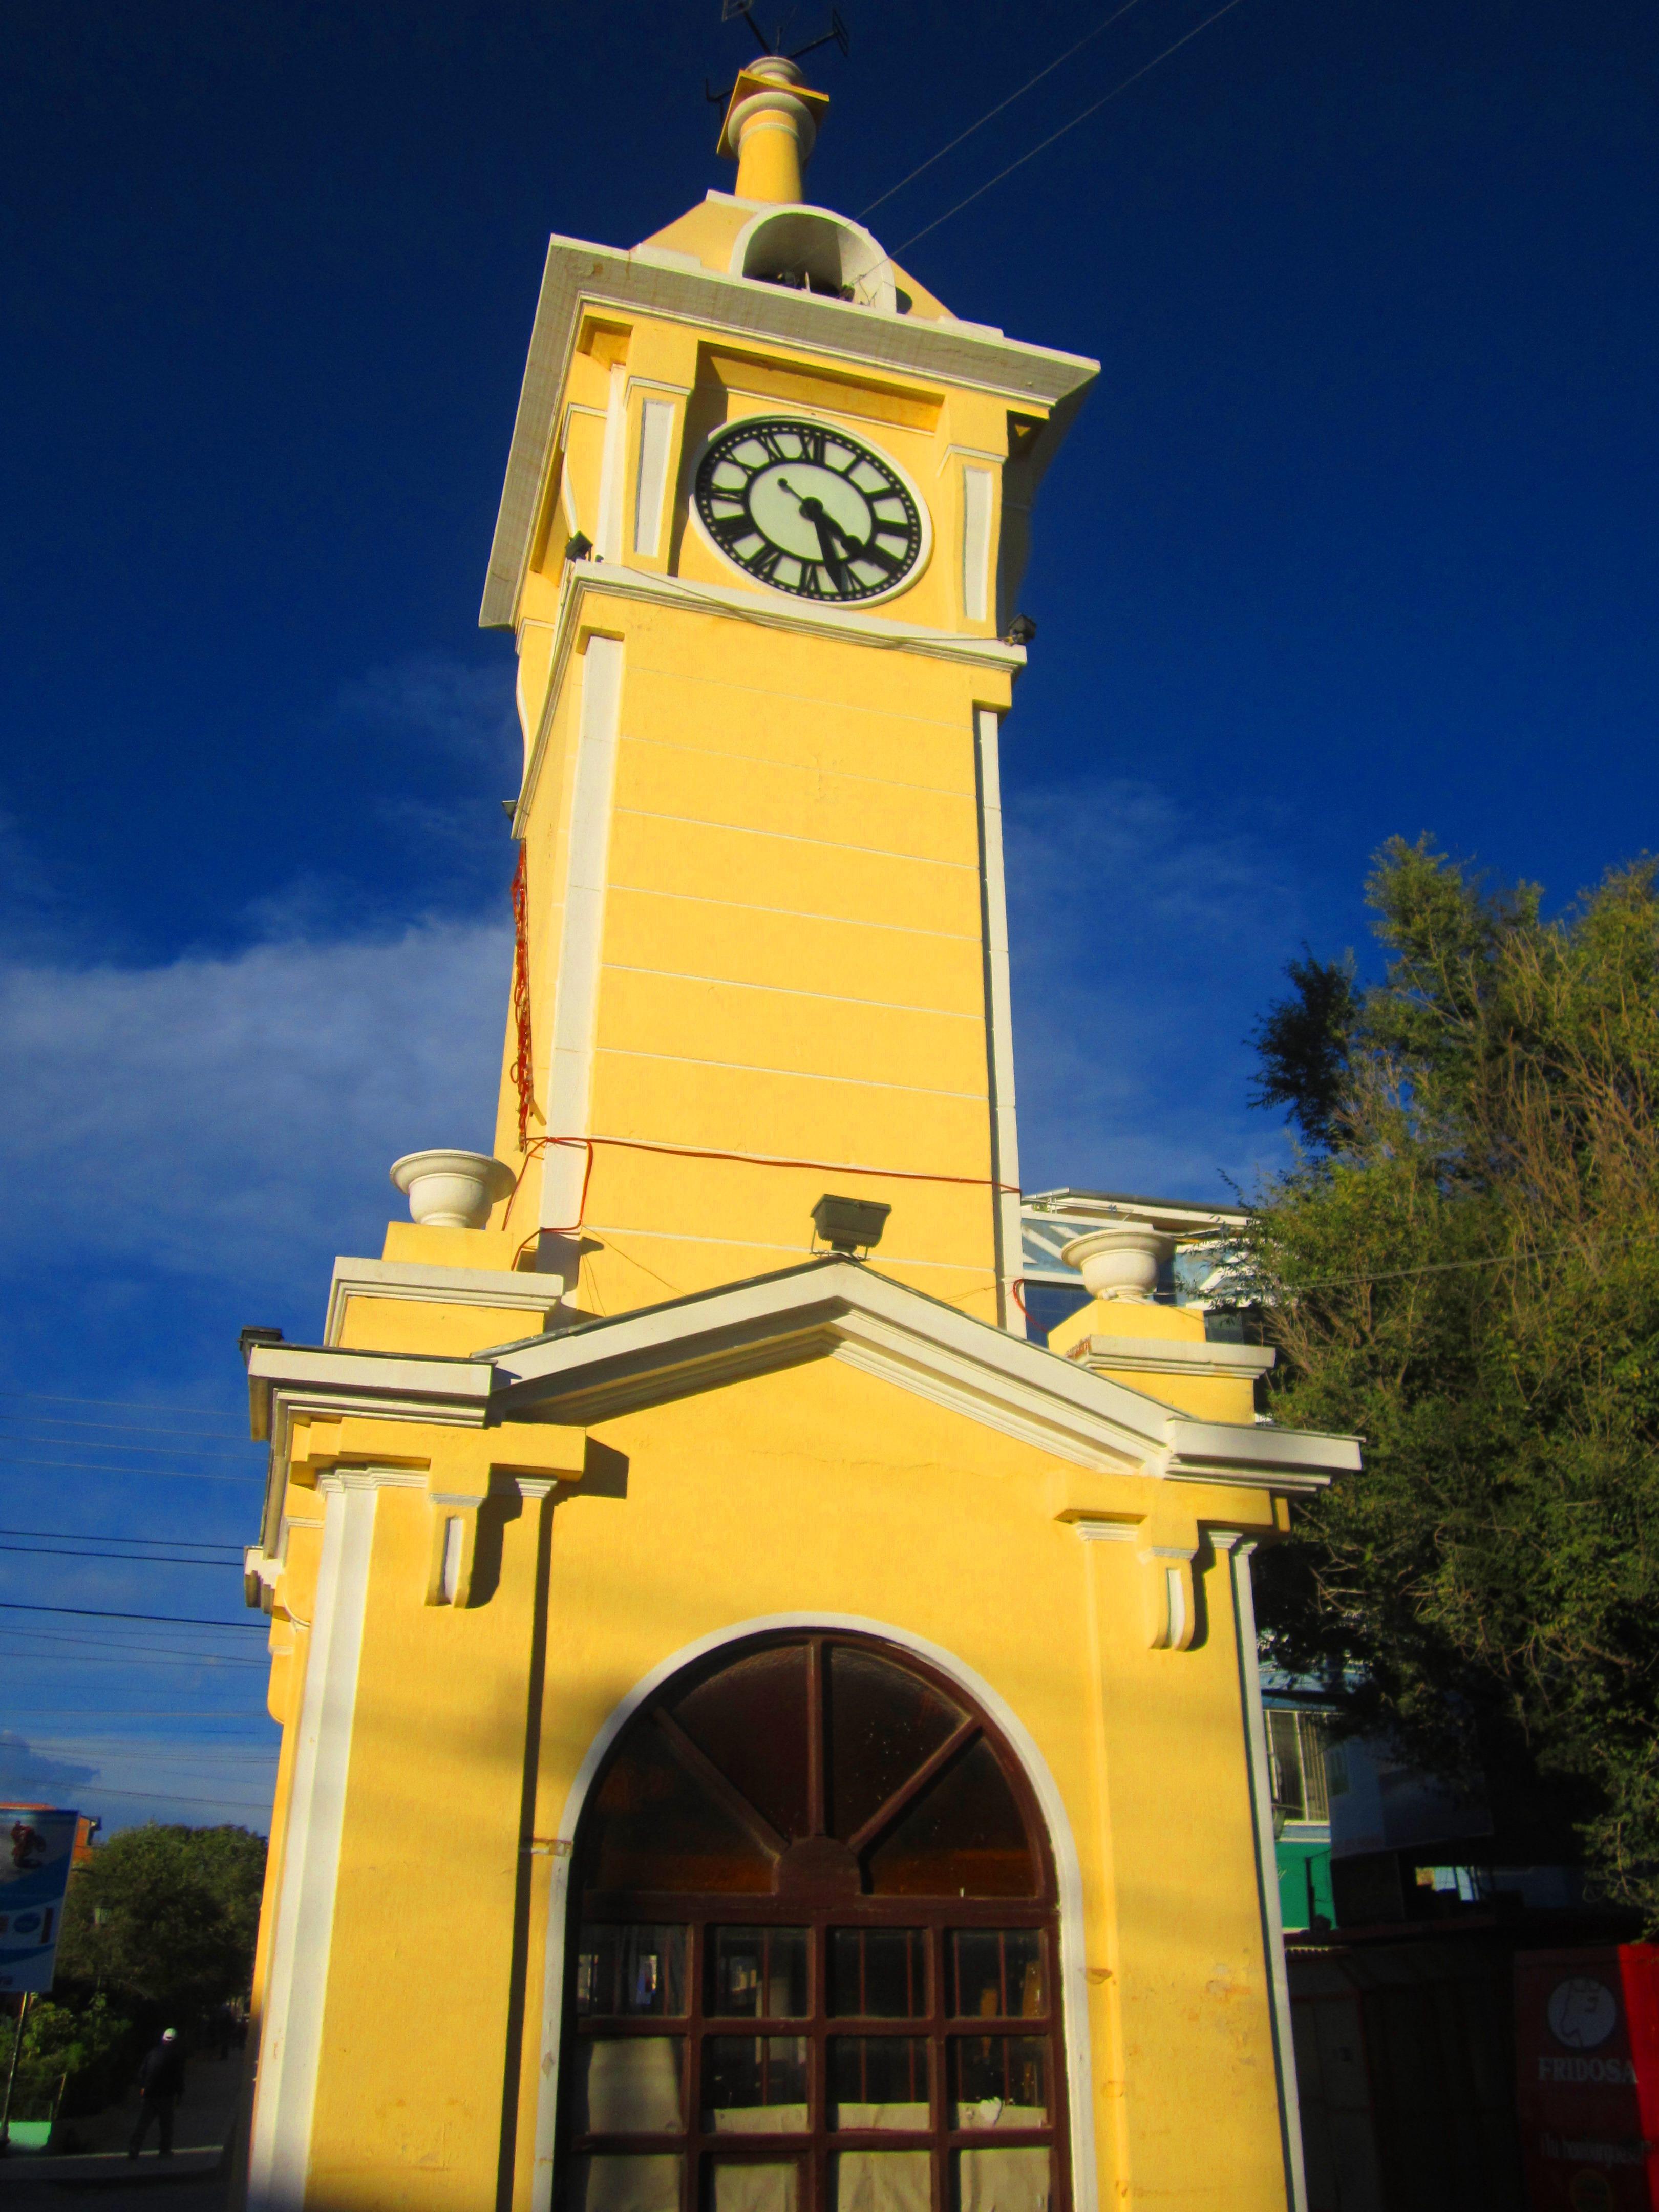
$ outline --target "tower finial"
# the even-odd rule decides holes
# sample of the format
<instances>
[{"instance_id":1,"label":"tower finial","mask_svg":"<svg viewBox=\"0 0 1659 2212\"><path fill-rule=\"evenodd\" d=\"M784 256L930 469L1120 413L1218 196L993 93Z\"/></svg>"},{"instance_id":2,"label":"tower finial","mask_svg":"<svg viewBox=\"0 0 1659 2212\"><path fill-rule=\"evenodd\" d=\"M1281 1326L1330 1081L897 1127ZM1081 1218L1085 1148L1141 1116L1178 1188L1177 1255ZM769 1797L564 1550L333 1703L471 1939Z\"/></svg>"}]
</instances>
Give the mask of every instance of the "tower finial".
<instances>
[{"instance_id":1,"label":"tower finial","mask_svg":"<svg viewBox=\"0 0 1659 2212\"><path fill-rule=\"evenodd\" d=\"M802 198L802 177L829 101L827 95L806 88L798 63L819 48L834 43L845 58L850 47L847 27L832 7L829 30L788 55L782 52L782 33L770 39L753 15L754 0L722 0L722 21L743 15L762 52L760 58L741 71L729 94L708 94L711 102L725 98L728 102L718 147L719 154L738 162L736 197L766 204L794 204Z\"/></svg>"},{"instance_id":2,"label":"tower finial","mask_svg":"<svg viewBox=\"0 0 1659 2212\"><path fill-rule=\"evenodd\" d=\"M719 143L719 153L738 162L737 198L769 204L797 204L803 198L803 173L815 143L818 125L829 105L828 96L805 88L801 70L793 59L778 53L762 56L740 72L732 93Z\"/></svg>"}]
</instances>

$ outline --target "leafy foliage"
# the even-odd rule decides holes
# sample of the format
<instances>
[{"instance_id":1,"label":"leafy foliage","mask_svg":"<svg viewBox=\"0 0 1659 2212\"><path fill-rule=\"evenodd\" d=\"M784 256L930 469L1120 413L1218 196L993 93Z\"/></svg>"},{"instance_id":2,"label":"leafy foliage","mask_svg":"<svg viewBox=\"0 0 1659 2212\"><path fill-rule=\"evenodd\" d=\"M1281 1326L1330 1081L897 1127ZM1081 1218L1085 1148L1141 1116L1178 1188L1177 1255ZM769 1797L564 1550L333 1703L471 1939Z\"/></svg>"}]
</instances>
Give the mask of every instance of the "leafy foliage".
<instances>
[{"instance_id":1,"label":"leafy foliage","mask_svg":"<svg viewBox=\"0 0 1659 2212\"><path fill-rule=\"evenodd\" d=\"M32 2002L25 2021L11 2115L20 2120L52 2118L56 2106L68 2118L95 2111L120 2094L141 2054L143 2039L133 2023L109 2007L102 1995L78 2009L40 1997ZM0 2064L9 2064L15 2019L0 2027Z\"/></svg>"},{"instance_id":2,"label":"leafy foliage","mask_svg":"<svg viewBox=\"0 0 1659 2212\"><path fill-rule=\"evenodd\" d=\"M108 1989L148 2015L166 2014L182 2028L214 2005L246 1992L252 1972L266 1852L265 1840L240 1826L191 1827L151 1824L118 1832L71 1881L66 1900L57 1967L60 1979Z\"/></svg>"},{"instance_id":3,"label":"leafy foliage","mask_svg":"<svg viewBox=\"0 0 1659 2212\"><path fill-rule=\"evenodd\" d=\"M1305 1145L1322 1151L1330 1148L1348 1067L1349 1043L1358 1011L1352 962L1320 963L1304 945L1304 958L1289 961L1285 972L1294 988L1291 996L1273 1005L1251 1036L1261 1067L1249 1103L1262 1107L1285 1106Z\"/></svg>"},{"instance_id":4,"label":"leafy foliage","mask_svg":"<svg viewBox=\"0 0 1659 2212\"><path fill-rule=\"evenodd\" d=\"M1252 1252L1282 1358L1273 1410L1281 1421L1362 1434L1365 1468L1300 1510L1293 1538L1265 1564L1261 1613L1273 1656L1285 1664L1358 1682L1353 1712L1443 1771L1479 1760L1510 1840L1545 1859L1574 1828L1606 1889L1659 1929L1659 905L1650 863L1613 872L1562 920L1545 921L1536 886L1495 893L1424 841L1384 848L1368 887L1388 978L1347 1005L1317 963L1296 963L1304 1067L1339 1070L1321 1131L1316 1082L1300 1125L1326 1143L1265 1192ZM1264 1094L1286 1103L1295 1025L1278 1008L1263 1025ZM1323 1004L1327 1045L1306 1042Z\"/></svg>"}]
</instances>

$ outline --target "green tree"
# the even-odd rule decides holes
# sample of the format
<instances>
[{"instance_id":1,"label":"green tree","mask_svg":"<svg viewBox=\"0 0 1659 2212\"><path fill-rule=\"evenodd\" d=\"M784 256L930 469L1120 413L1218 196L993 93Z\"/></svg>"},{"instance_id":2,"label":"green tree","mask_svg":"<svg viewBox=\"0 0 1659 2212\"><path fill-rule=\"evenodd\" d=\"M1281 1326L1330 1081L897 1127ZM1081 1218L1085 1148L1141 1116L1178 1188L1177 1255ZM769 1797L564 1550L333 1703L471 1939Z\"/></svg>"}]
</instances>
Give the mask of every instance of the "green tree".
<instances>
[{"instance_id":1,"label":"green tree","mask_svg":"<svg viewBox=\"0 0 1659 2212\"><path fill-rule=\"evenodd\" d=\"M143 2047L143 2039L131 2022L112 2009L100 1994L78 2008L38 1996L31 2004L25 2021L11 2115L19 2120L50 2118L58 2108L66 2118L95 2111L118 2096L131 2077ZM0 2064L9 2064L15 2021L9 2017L0 2027Z\"/></svg>"},{"instance_id":2,"label":"green tree","mask_svg":"<svg viewBox=\"0 0 1659 2212\"><path fill-rule=\"evenodd\" d=\"M1263 1192L1252 1255L1281 1356L1273 1411L1283 1422L1361 1433L1365 1468L1297 1510L1291 1540L1264 1562L1261 1618L1274 1657L1346 1684L1354 1723L1382 1729L1443 1771L1480 1762L1504 1827L1546 1857L1573 1828L1607 1891L1659 1929L1659 908L1651 863L1613 872L1562 918L1545 920L1536 886L1494 891L1424 841L1385 846L1367 888L1387 979L1346 1000L1311 957L1292 976L1297 996L1262 1024L1263 1091L1322 1143Z\"/></svg>"},{"instance_id":3,"label":"green tree","mask_svg":"<svg viewBox=\"0 0 1659 2212\"><path fill-rule=\"evenodd\" d=\"M265 1840L240 1826L191 1827L152 1824L120 1832L97 1851L91 1864L72 1880L66 1900L57 1967L61 1980L104 1988L152 2012L170 2014L180 2027L216 2004L246 1993L252 1972L266 1853Z\"/></svg>"}]
</instances>

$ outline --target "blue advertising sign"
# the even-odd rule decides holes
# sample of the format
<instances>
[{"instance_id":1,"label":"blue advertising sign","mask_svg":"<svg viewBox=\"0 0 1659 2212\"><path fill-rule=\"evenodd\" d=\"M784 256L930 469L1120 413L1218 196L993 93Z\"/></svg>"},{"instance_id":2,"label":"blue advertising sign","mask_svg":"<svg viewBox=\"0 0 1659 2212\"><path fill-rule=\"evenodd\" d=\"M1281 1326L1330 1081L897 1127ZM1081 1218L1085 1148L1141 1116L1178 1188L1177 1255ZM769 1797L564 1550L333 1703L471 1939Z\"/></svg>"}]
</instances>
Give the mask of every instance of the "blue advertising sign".
<instances>
[{"instance_id":1,"label":"blue advertising sign","mask_svg":"<svg viewBox=\"0 0 1659 2212\"><path fill-rule=\"evenodd\" d=\"M0 1991L42 1993L52 1988L63 1904L76 1837L78 1816L75 1811L0 1805Z\"/></svg>"}]
</instances>

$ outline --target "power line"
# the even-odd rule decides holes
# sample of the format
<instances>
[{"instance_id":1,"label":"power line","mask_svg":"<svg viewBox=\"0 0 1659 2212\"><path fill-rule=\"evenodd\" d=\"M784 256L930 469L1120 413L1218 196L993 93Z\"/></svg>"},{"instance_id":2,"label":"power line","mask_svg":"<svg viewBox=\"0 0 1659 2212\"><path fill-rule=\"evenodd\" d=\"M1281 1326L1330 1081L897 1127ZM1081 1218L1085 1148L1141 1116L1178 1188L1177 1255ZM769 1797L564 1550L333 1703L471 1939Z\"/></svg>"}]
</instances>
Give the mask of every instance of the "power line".
<instances>
[{"instance_id":1,"label":"power line","mask_svg":"<svg viewBox=\"0 0 1659 2212\"><path fill-rule=\"evenodd\" d=\"M130 1669L131 1661L140 1659L150 1665L201 1668L263 1668L269 1663L264 1659L246 1659L211 1654L167 1654L148 1648L109 1644L98 1639L86 1638L85 1648L76 1651L43 1654L8 1650L4 1656L20 1665L36 1663L54 1668L78 1664L109 1668L118 1665ZM117 1660L92 1655L115 1651L122 1656ZM5 1633L24 1635L30 1632L7 1630Z\"/></svg>"},{"instance_id":2,"label":"power line","mask_svg":"<svg viewBox=\"0 0 1659 2212\"><path fill-rule=\"evenodd\" d=\"M244 1418L240 1413L218 1413L205 1407L180 1408L156 1404L150 1401L104 1401L88 1397L26 1393L0 1389L0 1399L34 1403L66 1404L196 1419L240 1421Z\"/></svg>"},{"instance_id":3,"label":"power line","mask_svg":"<svg viewBox=\"0 0 1659 2212\"><path fill-rule=\"evenodd\" d=\"M215 1443L193 1444L176 1438L166 1446L133 1444L108 1441L108 1434L124 1433L106 1425L45 1424L36 1421L32 1426L98 1426L106 1432L95 1442L82 1437L63 1437L0 1432L0 1441L32 1444L43 1449L100 1449L145 1456L191 1456L231 1458L258 1447ZM133 1432L143 1434L167 1434L164 1430L143 1430ZM19 1420L19 1417L0 1414L0 1422Z\"/></svg>"},{"instance_id":4,"label":"power line","mask_svg":"<svg viewBox=\"0 0 1659 2212\"><path fill-rule=\"evenodd\" d=\"M151 1425L131 1423L95 1423L58 1415L34 1415L0 1410L0 1421L42 1426L88 1430L101 1433L161 1435L177 1438L182 1432L170 1425ZM227 1437L213 1443L211 1431L201 1433L209 1439L202 1449L212 1451L228 1451L236 1448Z\"/></svg>"},{"instance_id":5,"label":"power line","mask_svg":"<svg viewBox=\"0 0 1659 2212\"><path fill-rule=\"evenodd\" d=\"M36 1538L46 1541L96 1541L110 1543L156 1545L173 1544L189 1550L217 1549L232 1554L240 1560L244 1547L231 1542L176 1538L131 1538L100 1533L94 1538L82 1531L46 1530L0 1527L0 1538Z\"/></svg>"},{"instance_id":6,"label":"power line","mask_svg":"<svg viewBox=\"0 0 1659 2212\"><path fill-rule=\"evenodd\" d=\"M263 1470L252 1467L240 1474L179 1468L155 1468L73 1462L0 1453L0 1465L50 1468L62 1471L166 1480L191 1479L243 1484L260 1475ZM75 1448L65 1443L64 1449Z\"/></svg>"},{"instance_id":7,"label":"power line","mask_svg":"<svg viewBox=\"0 0 1659 2212\"><path fill-rule=\"evenodd\" d=\"M134 1564L200 1565L224 1571L235 1571L240 1566L240 1560L172 1557L162 1554L143 1554L69 1549L46 1546L27 1546L0 1542L0 1552L24 1556L47 1556Z\"/></svg>"},{"instance_id":8,"label":"power line","mask_svg":"<svg viewBox=\"0 0 1659 2212\"><path fill-rule=\"evenodd\" d=\"M239 1631L264 1630L264 1623L211 1621L191 1617L167 1616L96 1608L31 1604L0 1599L0 1609L25 1611L33 1613L47 1613L151 1622Z\"/></svg>"},{"instance_id":9,"label":"power line","mask_svg":"<svg viewBox=\"0 0 1659 2212\"><path fill-rule=\"evenodd\" d=\"M112 1796L136 1799L145 1802L198 1805L223 1810L240 1810L258 1814L268 1814L271 1808L268 1802L257 1803L220 1798L206 1799L166 1791L150 1791L124 1790L99 1784L92 1785L75 1785L74 1795L94 1799Z\"/></svg>"},{"instance_id":10,"label":"power line","mask_svg":"<svg viewBox=\"0 0 1659 2212\"><path fill-rule=\"evenodd\" d=\"M860 211L860 222L971 137L1092 41L1139 3L1139 0L1125 0L1123 3L1074 44L977 120Z\"/></svg>"},{"instance_id":11,"label":"power line","mask_svg":"<svg viewBox=\"0 0 1659 2212\"><path fill-rule=\"evenodd\" d=\"M902 252L994 188L1111 102L1187 44L1241 3L1241 0L1225 0L1223 5L1071 120L892 250L894 255Z\"/></svg>"}]
</instances>

